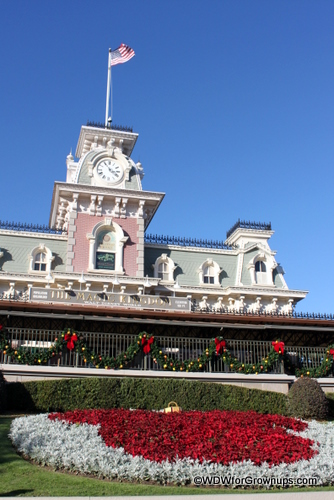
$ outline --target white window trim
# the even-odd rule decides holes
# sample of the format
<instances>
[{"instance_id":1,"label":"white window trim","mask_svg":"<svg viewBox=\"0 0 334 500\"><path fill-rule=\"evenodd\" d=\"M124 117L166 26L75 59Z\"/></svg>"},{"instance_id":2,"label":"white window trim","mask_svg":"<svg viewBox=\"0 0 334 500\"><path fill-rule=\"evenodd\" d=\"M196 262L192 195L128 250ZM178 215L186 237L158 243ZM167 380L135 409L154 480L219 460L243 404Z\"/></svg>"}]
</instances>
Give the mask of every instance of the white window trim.
<instances>
[{"instance_id":1,"label":"white window trim","mask_svg":"<svg viewBox=\"0 0 334 500\"><path fill-rule=\"evenodd\" d=\"M271 256L266 255L263 251L253 257L249 262L248 269L250 270L251 282L252 285L271 286L275 286L273 280L273 271L277 266L275 259ZM264 261L266 268L266 272L261 274L265 274L267 279L267 283L258 283L256 276L257 274L255 270L255 266L257 261Z\"/></svg>"},{"instance_id":2,"label":"white window trim","mask_svg":"<svg viewBox=\"0 0 334 500\"><path fill-rule=\"evenodd\" d=\"M92 271L103 274L124 274L123 263L124 245L128 239L128 237L124 235L122 228L110 218L106 218L105 220L100 222L93 227L92 233L87 234L87 238L89 241L89 254L88 271ZM114 231L116 236L115 263L115 270L102 270L96 269L96 251L97 237L100 232L105 230Z\"/></svg>"},{"instance_id":3,"label":"white window trim","mask_svg":"<svg viewBox=\"0 0 334 500\"><path fill-rule=\"evenodd\" d=\"M219 277L222 270L218 264L217 262L213 261L213 259L206 259L198 269L200 284L206 286L219 286L220 284ZM204 278L205 274L204 273L207 267L212 267L214 271L213 278L214 276L214 283L212 284L208 283L204 283Z\"/></svg>"},{"instance_id":4,"label":"white window trim","mask_svg":"<svg viewBox=\"0 0 334 500\"><path fill-rule=\"evenodd\" d=\"M154 278L159 278L159 265L163 263L167 264L167 266L168 280L166 280L160 279L160 282L165 283L175 283L174 276L174 270L175 270L177 266L175 266L173 260L165 254L163 254L159 257L158 257L152 267L153 267L154 271Z\"/></svg>"},{"instance_id":5,"label":"white window trim","mask_svg":"<svg viewBox=\"0 0 334 500\"><path fill-rule=\"evenodd\" d=\"M51 270L51 265L55 258L52 254L51 250L43 244L38 245L40 246L34 248L31 252L29 256L29 273L47 275ZM34 269L35 259L36 261L36 256L41 253L44 253L46 257L45 263L46 265L46 270L42 271Z\"/></svg>"}]
</instances>

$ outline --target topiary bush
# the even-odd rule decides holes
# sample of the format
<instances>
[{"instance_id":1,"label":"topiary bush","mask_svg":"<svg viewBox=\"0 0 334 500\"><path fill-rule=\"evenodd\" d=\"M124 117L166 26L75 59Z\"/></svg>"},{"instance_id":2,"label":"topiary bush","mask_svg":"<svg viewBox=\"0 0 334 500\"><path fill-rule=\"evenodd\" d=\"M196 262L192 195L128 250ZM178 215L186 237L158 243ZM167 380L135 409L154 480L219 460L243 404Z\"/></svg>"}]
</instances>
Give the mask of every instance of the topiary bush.
<instances>
[{"instance_id":1,"label":"topiary bush","mask_svg":"<svg viewBox=\"0 0 334 500\"><path fill-rule=\"evenodd\" d=\"M324 392L316 380L309 378L299 378L293 384L288 394L287 403L287 411L290 416L306 419L326 420L329 414L329 406L328 401Z\"/></svg>"}]
</instances>

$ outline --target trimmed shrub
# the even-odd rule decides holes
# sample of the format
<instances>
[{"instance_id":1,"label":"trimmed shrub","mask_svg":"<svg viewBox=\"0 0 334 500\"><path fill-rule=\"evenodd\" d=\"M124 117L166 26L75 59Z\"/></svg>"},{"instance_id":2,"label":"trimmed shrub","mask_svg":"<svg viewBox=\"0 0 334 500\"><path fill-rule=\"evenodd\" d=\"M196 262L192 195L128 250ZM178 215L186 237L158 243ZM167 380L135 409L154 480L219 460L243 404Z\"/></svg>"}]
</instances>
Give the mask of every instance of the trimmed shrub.
<instances>
[{"instance_id":1,"label":"trimmed shrub","mask_svg":"<svg viewBox=\"0 0 334 500\"><path fill-rule=\"evenodd\" d=\"M240 410L244 411L253 410L261 413L286 414L286 396L283 394L214 383L172 379L111 378L83 378L81 379L68 379L8 384L8 409L18 411L34 412L63 411L78 409L106 409L115 408L159 410L167 406L170 401L175 401L185 410Z\"/></svg>"},{"instance_id":2,"label":"trimmed shrub","mask_svg":"<svg viewBox=\"0 0 334 500\"><path fill-rule=\"evenodd\" d=\"M329 412L329 403L324 392L316 380L308 378L299 378L293 384L288 394L288 402L287 406L288 414L292 416L304 419L309 419L313 418L319 420L327 419Z\"/></svg>"},{"instance_id":3,"label":"trimmed shrub","mask_svg":"<svg viewBox=\"0 0 334 500\"><path fill-rule=\"evenodd\" d=\"M334 420L334 394L333 392L331 393L326 393L326 397L329 405L329 414L328 419L330 420Z\"/></svg>"},{"instance_id":4,"label":"trimmed shrub","mask_svg":"<svg viewBox=\"0 0 334 500\"><path fill-rule=\"evenodd\" d=\"M2 412L6 410L7 408L7 390L6 383L3 376L2 371L0 371L0 412Z\"/></svg>"}]
</instances>

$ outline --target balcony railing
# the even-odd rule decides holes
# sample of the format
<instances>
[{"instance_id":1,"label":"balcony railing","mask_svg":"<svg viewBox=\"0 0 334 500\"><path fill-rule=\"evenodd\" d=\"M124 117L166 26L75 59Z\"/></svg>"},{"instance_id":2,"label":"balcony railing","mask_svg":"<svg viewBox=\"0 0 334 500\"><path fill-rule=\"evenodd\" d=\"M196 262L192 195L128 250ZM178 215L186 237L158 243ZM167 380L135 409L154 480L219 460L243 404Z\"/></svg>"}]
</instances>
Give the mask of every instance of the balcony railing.
<instances>
[{"instance_id":1,"label":"balcony railing","mask_svg":"<svg viewBox=\"0 0 334 500\"><path fill-rule=\"evenodd\" d=\"M245 229L262 230L271 230L271 222L267 223L246 221L241 221L239 218L238 221L227 231L226 235L227 239L236 229L241 228Z\"/></svg>"},{"instance_id":2,"label":"balcony railing","mask_svg":"<svg viewBox=\"0 0 334 500\"><path fill-rule=\"evenodd\" d=\"M51 234L66 234L66 232L50 227L46 225L33 224L23 223L18 222L4 221L0 220L0 229L24 232L44 233Z\"/></svg>"},{"instance_id":3,"label":"balcony railing","mask_svg":"<svg viewBox=\"0 0 334 500\"><path fill-rule=\"evenodd\" d=\"M211 339L178 337L156 336L156 340L167 355L181 361L196 358L205 350ZM33 353L41 349L48 349L63 332L52 330L42 330L18 328L6 328L12 340L12 347L22 347ZM115 357L126 350L137 337L133 335L114 333L95 333L77 332L85 338L90 348L96 353L102 355L109 355ZM227 347L231 353L242 363L257 363L267 356L273 345L270 341L261 341L226 339ZM326 353L326 347L302 347L286 346L286 352L292 364L301 368L317 368L321 363ZM95 368L92 364L86 362L75 352L65 349L62 353L51 359L48 364L57 366ZM138 370L162 370L162 368L153 362L150 355L144 356L141 352L127 368ZM204 371L216 373L226 373L230 371L230 367L223 362L222 358L209 362ZM0 362L7 364L15 364L11 358L1 353ZM283 363L277 363L273 370L274 373L283 373Z\"/></svg>"},{"instance_id":4,"label":"balcony railing","mask_svg":"<svg viewBox=\"0 0 334 500\"><path fill-rule=\"evenodd\" d=\"M212 249L227 250L231 250L237 247L233 245L226 245L223 241L191 238L171 236L147 234L145 234L144 240L146 244L147 243L162 245L171 245L184 247L207 248Z\"/></svg>"},{"instance_id":5,"label":"balcony railing","mask_svg":"<svg viewBox=\"0 0 334 500\"><path fill-rule=\"evenodd\" d=\"M105 123L89 121L87 121L87 126L97 128L107 129L120 131L127 132L133 132L133 128L131 127L119 125L111 124L107 124L109 125L105 126Z\"/></svg>"},{"instance_id":6,"label":"balcony railing","mask_svg":"<svg viewBox=\"0 0 334 500\"><path fill-rule=\"evenodd\" d=\"M292 311L284 311L248 310L245 308L232 309L227 307L218 308L208 305L204 308L198 304L196 300L192 300L191 309L193 312L197 312L203 314L209 313L218 315L221 314L233 315L251 317L257 316L261 317L274 318L293 318L311 320L334 320L334 314L322 313L315 313Z\"/></svg>"}]
</instances>

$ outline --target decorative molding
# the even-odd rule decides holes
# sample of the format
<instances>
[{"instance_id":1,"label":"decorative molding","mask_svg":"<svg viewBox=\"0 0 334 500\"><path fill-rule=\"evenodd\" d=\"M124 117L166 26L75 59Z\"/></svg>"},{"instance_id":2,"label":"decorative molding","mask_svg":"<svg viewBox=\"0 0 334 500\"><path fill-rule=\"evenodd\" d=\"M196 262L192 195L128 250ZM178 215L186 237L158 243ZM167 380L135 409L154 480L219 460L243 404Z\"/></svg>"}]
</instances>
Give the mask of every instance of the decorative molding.
<instances>
[{"instance_id":1,"label":"decorative molding","mask_svg":"<svg viewBox=\"0 0 334 500\"><path fill-rule=\"evenodd\" d=\"M169 250L175 250L188 252L205 253L227 255L239 255L240 249L223 250L211 248L199 247L194 247L178 245L174 245L155 243L145 243L145 248L158 248L162 250L164 249Z\"/></svg>"},{"instance_id":2,"label":"decorative molding","mask_svg":"<svg viewBox=\"0 0 334 500\"><path fill-rule=\"evenodd\" d=\"M205 286L211 285L212 286L221 286L219 280L220 273L222 272L222 268L211 258L207 258L201 265L198 270L200 283L204 285ZM214 279L214 283L205 283L204 280L206 276L207 276ZM208 273L208 269L213 269L213 275L207 274Z\"/></svg>"},{"instance_id":3,"label":"decorative molding","mask_svg":"<svg viewBox=\"0 0 334 500\"><path fill-rule=\"evenodd\" d=\"M154 277L159 279L162 282L168 282L173 284L174 282L174 270L175 270L177 266L176 266L171 258L166 255L168 254L163 253L162 255L157 258L155 262L152 266L154 270ZM162 279L164 278L159 278L159 267L162 263L167 265L167 271L165 272L161 272L164 274L168 274L168 279L166 280Z\"/></svg>"},{"instance_id":4,"label":"decorative molding","mask_svg":"<svg viewBox=\"0 0 334 500\"><path fill-rule=\"evenodd\" d=\"M40 244L40 245L32 249L28 257L29 259L29 272L33 273L37 273L44 276L49 273L50 273L51 269L51 264L54 260L55 257L52 255L52 251L47 247L43 244ZM46 260L42 263L45 264L46 268L45 270L34 270L34 266L36 259L37 255L38 255L41 254L45 255Z\"/></svg>"},{"instance_id":5,"label":"decorative molding","mask_svg":"<svg viewBox=\"0 0 334 500\"><path fill-rule=\"evenodd\" d=\"M100 222L94 226L92 232L87 234L87 238L89 241L89 258L88 271L96 271L96 255L97 249L96 245L98 233L104 229L108 229L114 232L116 236L115 251L113 252L115 255L115 273L120 273L120 274L124 272L123 265L123 249L124 245L128 239L124 234L123 230L117 223L113 222L111 218L105 218L105 220Z\"/></svg>"},{"instance_id":6,"label":"decorative molding","mask_svg":"<svg viewBox=\"0 0 334 500\"><path fill-rule=\"evenodd\" d=\"M25 238L35 238L39 239L44 238L48 239L57 240L67 241L69 235L65 234L43 233L39 233L26 231L22 231L8 230L0 229L0 235L17 236L19 236Z\"/></svg>"}]
</instances>

